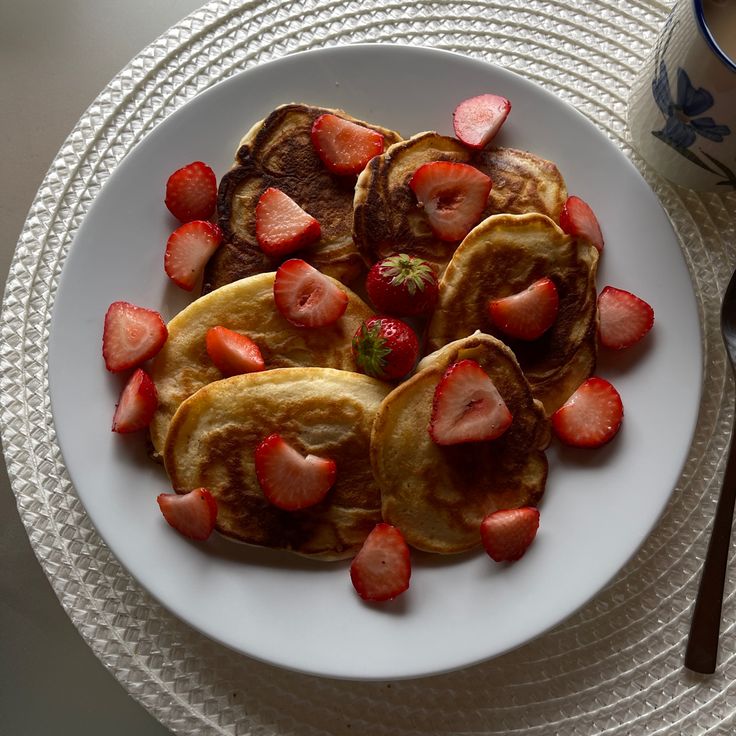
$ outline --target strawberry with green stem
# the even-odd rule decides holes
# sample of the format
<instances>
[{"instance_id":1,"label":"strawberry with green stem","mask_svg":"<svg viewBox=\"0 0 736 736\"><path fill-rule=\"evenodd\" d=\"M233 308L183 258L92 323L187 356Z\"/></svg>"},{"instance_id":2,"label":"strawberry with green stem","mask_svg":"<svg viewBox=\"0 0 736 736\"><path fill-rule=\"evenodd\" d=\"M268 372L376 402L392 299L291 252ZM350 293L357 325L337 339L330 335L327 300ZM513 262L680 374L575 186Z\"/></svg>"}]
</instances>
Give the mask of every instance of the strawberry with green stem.
<instances>
[{"instance_id":1,"label":"strawberry with green stem","mask_svg":"<svg viewBox=\"0 0 736 736\"><path fill-rule=\"evenodd\" d=\"M376 316L364 321L355 333L352 342L352 352L359 370L373 377L383 380L396 380L404 377L413 369L419 355L419 342L414 330L401 320L386 316Z\"/></svg>"},{"instance_id":2,"label":"strawberry with green stem","mask_svg":"<svg viewBox=\"0 0 736 736\"><path fill-rule=\"evenodd\" d=\"M427 314L434 309L438 298L438 281L435 269L429 262L405 253L399 253L385 258L372 266L366 280L366 291L376 309L382 313L399 316L415 316Z\"/></svg>"}]
</instances>

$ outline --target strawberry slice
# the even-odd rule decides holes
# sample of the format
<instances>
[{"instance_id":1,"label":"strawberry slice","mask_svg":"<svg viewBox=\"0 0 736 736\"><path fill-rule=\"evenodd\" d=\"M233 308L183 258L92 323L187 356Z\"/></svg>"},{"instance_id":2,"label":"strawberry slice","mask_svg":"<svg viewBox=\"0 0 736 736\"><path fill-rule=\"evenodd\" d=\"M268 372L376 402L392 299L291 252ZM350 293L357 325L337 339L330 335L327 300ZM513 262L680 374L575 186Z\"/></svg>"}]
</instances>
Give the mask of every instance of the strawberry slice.
<instances>
[{"instance_id":1,"label":"strawberry slice","mask_svg":"<svg viewBox=\"0 0 736 736\"><path fill-rule=\"evenodd\" d=\"M203 220L195 220L182 225L173 232L167 242L164 260L165 272L178 286L188 291L193 290L207 262L220 245L223 236L219 226Z\"/></svg>"},{"instance_id":2,"label":"strawberry slice","mask_svg":"<svg viewBox=\"0 0 736 736\"><path fill-rule=\"evenodd\" d=\"M157 391L151 378L145 371L139 368L132 374L122 391L113 418L112 431L119 433L131 433L149 426L158 405Z\"/></svg>"},{"instance_id":3,"label":"strawberry slice","mask_svg":"<svg viewBox=\"0 0 736 736\"><path fill-rule=\"evenodd\" d=\"M503 434L512 422L512 416L499 392L488 375L476 361L464 359L449 366L435 389L429 429L432 440L439 445L447 445L495 439Z\"/></svg>"},{"instance_id":4,"label":"strawberry slice","mask_svg":"<svg viewBox=\"0 0 736 736\"><path fill-rule=\"evenodd\" d=\"M630 347L640 341L650 330L654 323L654 311L648 303L631 293L611 286L606 286L601 292L598 298L599 330L599 343L605 347L618 350Z\"/></svg>"},{"instance_id":5,"label":"strawberry slice","mask_svg":"<svg viewBox=\"0 0 736 736\"><path fill-rule=\"evenodd\" d=\"M263 192L256 206L255 217L256 238L259 246L266 255L276 258L282 257L311 244L319 239L321 232L320 223L297 204L293 199L277 188L271 187Z\"/></svg>"},{"instance_id":6,"label":"strawberry slice","mask_svg":"<svg viewBox=\"0 0 736 736\"><path fill-rule=\"evenodd\" d=\"M261 352L257 344L247 336L219 325L209 329L206 334L205 342L208 355L217 368L226 376L230 376L264 370L265 364Z\"/></svg>"},{"instance_id":7,"label":"strawberry slice","mask_svg":"<svg viewBox=\"0 0 736 736\"><path fill-rule=\"evenodd\" d=\"M410 180L409 185L426 214L433 232L441 240L450 242L463 239L472 228L478 223L485 208L492 185L491 179L477 169L467 164L444 161L436 161L423 164L417 169Z\"/></svg>"},{"instance_id":8,"label":"strawberry slice","mask_svg":"<svg viewBox=\"0 0 736 736\"><path fill-rule=\"evenodd\" d=\"M336 464L333 460L312 455L303 456L278 434L272 434L264 439L255 450L255 470L258 481L268 501L279 508L291 511L303 509L314 505L323 500L336 480Z\"/></svg>"},{"instance_id":9,"label":"strawberry slice","mask_svg":"<svg viewBox=\"0 0 736 736\"><path fill-rule=\"evenodd\" d=\"M509 562L518 560L522 557L536 536L540 517L538 509L531 507L521 507L514 509L500 510L487 515L481 523L480 531L482 543L489 556L496 562Z\"/></svg>"},{"instance_id":10,"label":"strawberry slice","mask_svg":"<svg viewBox=\"0 0 736 736\"><path fill-rule=\"evenodd\" d=\"M604 240L598 220L590 206L584 201L578 197L573 195L566 200L560 215L560 226L563 231L572 236L586 239L600 251L604 248Z\"/></svg>"},{"instance_id":11,"label":"strawberry slice","mask_svg":"<svg viewBox=\"0 0 736 736\"><path fill-rule=\"evenodd\" d=\"M476 149L484 148L498 132L506 119L511 109L511 102L504 97L492 94L485 94L464 100L458 105L453 113L453 125L455 134L460 141L469 147Z\"/></svg>"},{"instance_id":12,"label":"strawberry slice","mask_svg":"<svg viewBox=\"0 0 736 736\"><path fill-rule=\"evenodd\" d=\"M167 328L158 312L121 301L111 303L106 313L104 321L102 350L107 370L114 372L118 372L135 367L157 354L165 342L168 336Z\"/></svg>"},{"instance_id":13,"label":"strawberry slice","mask_svg":"<svg viewBox=\"0 0 736 736\"><path fill-rule=\"evenodd\" d=\"M381 133L327 112L315 119L311 131L311 140L322 161L331 172L342 175L356 175L363 170L371 158L382 153L384 149L384 139Z\"/></svg>"},{"instance_id":14,"label":"strawberry slice","mask_svg":"<svg viewBox=\"0 0 736 736\"><path fill-rule=\"evenodd\" d=\"M158 494L157 501L160 509L167 523L187 538L203 541L207 539L214 529L217 515L217 501L207 488L199 488L182 495L176 494Z\"/></svg>"},{"instance_id":15,"label":"strawberry slice","mask_svg":"<svg viewBox=\"0 0 736 736\"><path fill-rule=\"evenodd\" d=\"M490 301L488 306L490 319L500 330L510 337L527 341L535 340L543 335L555 322L559 308L559 299L557 289L553 281L547 277L543 277L530 285L527 289L506 297Z\"/></svg>"},{"instance_id":16,"label":"strawberry slice","mask_svg":"<svg viewBox=\"0 0 736 736\"><path fill-rule=\"evenodd\" d=\"M195 161L177 170L168 178L166 186L165 203L170 212L182 223L194 220L208 220L212 215L215 208L217 196L217 184L216 177L212 169L206 164L200 161Z\"/></svg>"},{"instance_id":17,"label":"strawberry slice","mask_svg":"<svg viewBox=\"0 0 736 736\"><path fill-rule=\"evenodd\" d=\"M566 444L577 447L592 448L601 446L608 442L617 434L623 420L623 405L619 394L610 382L595 376L585 380L570 397L551 417L551 425L558 438Z\"/></svg>"},{"instance_id":18,"label":"strawberry slice","mask_svg":"<svg viewBox=\"0 0 736 736\"><path fill-rule=\"evenodd\" d=\"M320 327L333 324L345 313L348 303L347 293L328 277L301 259L290 259L281 265L277 270L274 282L274 298L276 306L281 314L294 325L308 327Z\"/></svg>"},{"instance_id":19,"label":"strawberry slice","mask_svg":"<svg viewBox=\"0 0 736 736\"><path fill-rule=\"evenodd\" d=\"M400 530L386 523L378 523L367 537L359 552L353 560L350 569L351 581L361 599L372 601L385 601L393 599L409 588L411 571L410 551Z\"/></svg>"}]
</instances>

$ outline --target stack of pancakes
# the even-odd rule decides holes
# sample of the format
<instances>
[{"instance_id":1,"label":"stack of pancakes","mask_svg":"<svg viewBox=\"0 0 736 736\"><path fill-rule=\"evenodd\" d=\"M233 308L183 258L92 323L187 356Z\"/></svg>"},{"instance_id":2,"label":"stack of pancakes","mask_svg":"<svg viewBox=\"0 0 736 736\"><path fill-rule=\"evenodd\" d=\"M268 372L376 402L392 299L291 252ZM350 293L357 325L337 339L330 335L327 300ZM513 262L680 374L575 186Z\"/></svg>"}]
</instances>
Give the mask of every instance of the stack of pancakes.
<instances>
[{"instance_id":1,"label":"stack of pancakes","mask_svg":"<svg viewBox=\"0 0 736 736\"><path fill-rule=\"evenodd\" d=\"M427 131L403 141L398 133L333 110L292 103L276 109L241 140L234 165L221 181L217 210L225 241L207 266L202 296L169 323L169 341L152 366L161 404L150 432L155 452L162 458L177 493L206 485L219 500L218 530L233 539L325 559L353 556L374 524L382 519L399 527L411 545L432 552L455 553L480 545L479 521L493 510L536 504L543 495L547 474L546 448L550 437L548 416L592 373L596 357L596 248L563 233L557 223L568 192L556 165L523 150L495 147L472 151L456 140ZM372 310L347 284L359 291L369 266L396 251L415 254L435 264L441 276L438 308L418 329L425 337L425 356L410 378L396 387L358 373L349 348L353 333ZM320 241L291 257L300 257L344 284L350 307L335 325L316 329L293 327L276 311L272 294L274 272L280 263L262 254L255 237L255 203L270 185L283 190L322 224ZM509 430L497 440L439 448L426 431L435 388L448 365L465 358L475 359L490 376L515 418ZM438 160L468 163L489 175L494 183L481 221L460 244L436 239L407 182L419 165ZM325 500L310 509L287 513L267 504L253 471L253 451L262 438L276 431L302 453L330 457L338 464L337 483ZM313 120L329 111L383 133L387 148L357 178L333 175L324 167L309 140ZM512 342L496 331L487 316L487 301L519 292L544 275L554 280L561 300L558 320L543 337L530 343ZM206 330L217 323L249 335L262 349L267 371L224 379L209 360L203 343Z\"/></svg>"}]
</instances>

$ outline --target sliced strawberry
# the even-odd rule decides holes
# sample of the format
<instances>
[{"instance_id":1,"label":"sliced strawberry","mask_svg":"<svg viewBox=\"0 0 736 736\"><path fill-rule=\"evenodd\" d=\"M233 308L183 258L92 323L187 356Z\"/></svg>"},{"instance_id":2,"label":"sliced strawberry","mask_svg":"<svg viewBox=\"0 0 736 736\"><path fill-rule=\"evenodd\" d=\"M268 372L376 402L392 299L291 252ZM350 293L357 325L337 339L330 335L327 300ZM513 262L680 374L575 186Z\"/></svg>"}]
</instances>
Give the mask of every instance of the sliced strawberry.
<instances>
[{"instance_id":1,"label":"sliced strawberry","mask_svg":"<svg viewBox=\"0 0 736 736\"><path fill-rule=\"evenodd\" d=\"M152 380L146 372L139 368L131 376L122 391L113 417L112 432L125 433L134 432L149 426L158 405L158 400L156 388Z\"/></svg>"},{"instance_id":2,"label":"sliced strawberry","mask_svg":"<svg viewBox=\"0 0 736 736\"><path fill-rule=\"evenodd\" d=\"M319 239L321 230L319 222L298 205L294 200L277 188L271 187L263 192L256 206L255 215L256 236L259 247L268 256L279 258L309 245Z\"/></svg>"},{"instance_id":3,"label":"sliced strawberry","mask_svg":"<svg viewBox=\"0 0 736 736\"><path fill-rule=\"evenodd\" d=\"M533 507L521 507L516 509L500 510L490 514L482 520L480 530L482 543L489 556L497 562L508 562L515 561L521 558L536 536L539 524L539 511Z\"/></svg>"},{"instance_id":4,"label":"sliced strawberry","mask_svg":"<svg viewBox=\"0 0 736 736\"><path fill-rule=\"evenodd\" d=\"M499 392L488 375L476 361L464 359L449 366L435 389L429 429L432 440L439 445L447 445L495 439L503 434L512 423L512 416Z\"/></svg>"},{"instance_id":5,"label":"sliced strawberry","mask_svg":"<svg viewBox=\"0 0 736 736\"><path fill-rule=\"evenodd\" d=\"M423 164L417 169L410 180L409 185L426 214L433 232L440 239L446 241L459 241L478 223L485 208L492 185L491 179L477 169L467 164L444 161L436 161Z\"/></svg>"},{"instance_id":6,"label":"sliced strawberry","mask_svg":"<svg viewBox=\"0 0 736 736\"><path fill-rule=\"evenodd\" d=\"M314 121L311 131L312 142L324 164L331 172L342 175L355 175L361 172L373 156L382 154L384 147L384 139L381 133L327 112Z\"/></svg>"},{"instance_id":7,"label":"sliced strawberry","mask_svg":"<svg viewBox=\"0 0 736 736\"><path fill-rule=\"evenodd\" d=\"M559 308L559 299L557 289L553 281L546 276L533 283L525 290L503 298L488 301L489 315L493 324L510 337L529 341L541 337L555 322Z\"/></svg>"},{"instance_id":8,"label":"sliced strawberry","mask_svg":"<svg viewBox=\"0 0 736 736\"><path fill-rule=\"evenodd\" d=\"M401 316L412 316L426 314L434 310L438 297L438 280L434 267L428 262L411 255L401 253L385 258L372 266L366 279L366 291L373 304L379 312Z\"/></svg>"},{"instance_id":9,"label":"sliced strawberry","mask_svg":"<svg viewBox=\"0 0 736 736\"><path fill-rule=\"evenodd\" d=\"M455 134L460 141L471 148L480 149L486 146L497 133L506 119L511 109L511 104L508 99L494 94L485 94L464 100L458 105L453 113L453 123Z\"/></svg>"},{"instance_id":10,"label":"sliced strawberry","mask_svg":"<svg viewBox=\"0 0 736 736\"><path fill-rule=\"evenodd\" d=\"M257 478L263 492L268 501L281 509L293 511L313 506L323 500L336 480L336 464L333 460L312 455L303 456L278 434L272 434L262 441L255 450L255 469Z\"/></svg>"},{"instance_id":11,"label":"sliced strawberry","mask_svg":"<svg viewBox=\"0 0 736 736\"><path fill-rule=\"evenodd\" d=\"M210 358L215 365L224 375L229 376L264 370L265 364L261 352L257 344L247 336L219 325L209 329L206 334L206 349Z\"/></svg>"},{"instance_id":12,"label":"sliced strawberry","mask_svg":"<svg viewBox=\"0 0 736 736\"><path fill-rule=\"evenodd\" d=\"M385 601L393 599L409 588L411 572L410 551L400 530L386 523L378 523L367 537L363 545L351 564L350 573L354 588L362 599L373 601Z\"/></svg>"},{"instance_id":13,"label":"sliced strawberry","mask_svg":"<svg viewBox=\"0 0 736 736\"><path fill-rule=\"evenodd\" d=\"M623 405L619 394L613 386L604 379L595 376L585 380L570 397L551 417L551 425L558 438L564 443L572 446L589 448L598 447L610 441L617 433L621 425L623 417Z\"/></svg>"},{"instance_id":14,"label":"sliced strawberry","mask_svg":"<svg viewBox=\"0 0 736 736\"><path fill-rule=\"evenodd\" d=\"M345 313L348 303L347 293L328 277L301 259L290 259L281 265L277 270L274 282L274 300L279 312L289 321L297 326L312 327L326 326L335 322Z\"/></svg>"},{"instance_id":15,"label":"sliced strawberry","mask_svg":"<svg viewBox=\"0 0 736 736\"><path fill-rule=\"evenodd\" d=\"M162 348L168 336L167 328L158 312L121 301L111 303L105 316L103 332L102 352L107 369L112 372L118 372L135 367L152 357Z\"/></svg>"},{"instance_id":16,"label":"sliced strawberry","mask_svg":"<svg viewBox=\"0 0 736 736\"><path fill-rule=\"evenodd\" d=\"M176 494L160 494L157 498L158 505L165 519L173 528L186 537L197 540L206 540L214 529L217 516L217 501L207 488L199 488L182 495Z\"/></svg>"},{"instance_id":17,"label":"sliced strawberry","mask_svg":"<svg viewBox=\"0 0 736 736\"><path fill-rule=\"evenodd\" d=\"M217 183L215 174L209 166L200 161L196 161L174 172L169 178L166 185L165 203L170 212L183 223L195 220L208 220L212 215L215 208L217 196Z\"/></svg>"},{"instance_id":18,"label":"sliced strawberry","mask_svg":"<svg viewBox=\"0 0 736 736\"><path fill-rule=\"evenodd\" d=\"M654 324L654 311L648 303L631 293L611 286L606 286L601 292L598 298L599 330L599 343L605 347L619 350L630 347L638 342L647 334Z\"/></svg>"},{"instance_id":19,"label":"sliced strawberry","mask_svg":"<svg viewBox=\"0 0 736 736\"><path fill-rule=\"evenodd\" d=\"M219 226L203 220L195 220L182 225L173 232L167 242L164 260L165 272L177 285L188 291L193 290L207 262L220 245L223 236Z\"/></svg>"},{"instance_id":20,"label":"sliced strawberry","mask_svg":"<svg viewBox=\"0 0 736 736\"><path fill-rule=\"evenodd\" d=\"M378 316L364 321L355 333L352 342L352 352L359 370L371 376L384 380L393 380L403 378L413 369L419 354L419 342L414 330L401 320L392 317Z\"/></svg>"},{"instance_id":21,"label":"sliced strawberry","mask_svg":"<svg viewBox=\"0 0 736 736\"><path fill-rule=\"evenodd\" d=\"M598 219L589 205L577 196L570 196L566 201L560 215L560 226L562 230L572 236L586 239L600 251L604 248L604 242Z\"/></svg>"}]
</instances>

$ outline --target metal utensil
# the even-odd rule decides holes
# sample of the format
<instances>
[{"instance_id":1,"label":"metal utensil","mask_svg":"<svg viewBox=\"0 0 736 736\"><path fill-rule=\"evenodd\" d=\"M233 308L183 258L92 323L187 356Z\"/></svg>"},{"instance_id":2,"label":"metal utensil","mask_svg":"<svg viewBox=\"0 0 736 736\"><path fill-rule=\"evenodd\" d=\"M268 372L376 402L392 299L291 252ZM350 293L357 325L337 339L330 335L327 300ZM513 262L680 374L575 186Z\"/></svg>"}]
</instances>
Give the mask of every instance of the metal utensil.
<instances>
[{"instance_id":1,"label":"metal utensil","mask_svg":"<svg viewBox=\"0 0 736 736\"><path fill-rule=\"evenodd\" d=\"M714 673L716 664L725 577L731 538L732 522L736 497L736 415L723 483L718 502L693 614L685 657L685 666L692 671L705 674ZM724 294L721 311L721 330L733 372L736 376L736 272L734 272Z\"/></svg>"}]
</instances>

